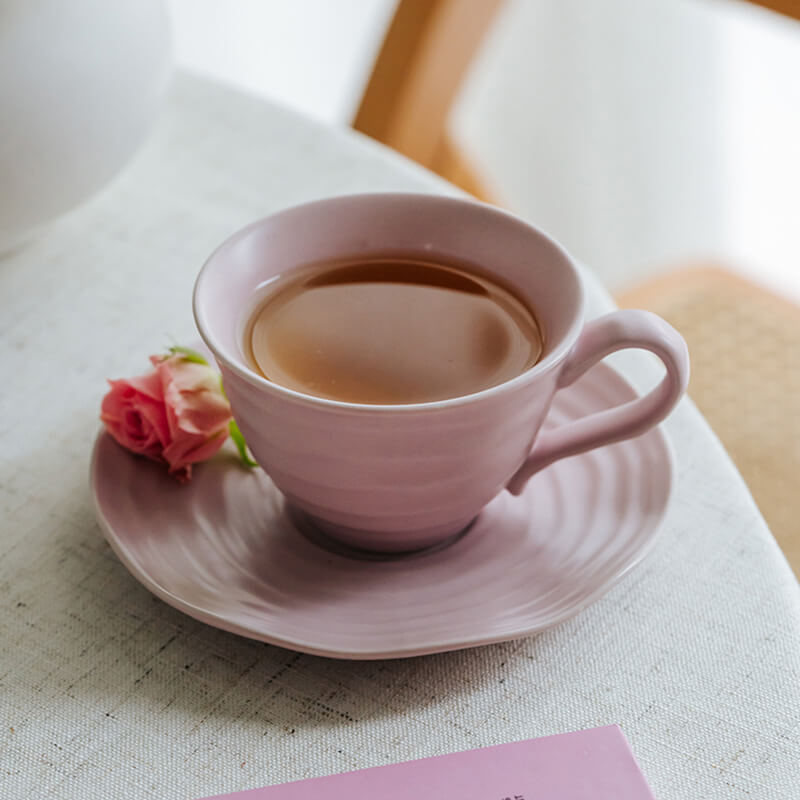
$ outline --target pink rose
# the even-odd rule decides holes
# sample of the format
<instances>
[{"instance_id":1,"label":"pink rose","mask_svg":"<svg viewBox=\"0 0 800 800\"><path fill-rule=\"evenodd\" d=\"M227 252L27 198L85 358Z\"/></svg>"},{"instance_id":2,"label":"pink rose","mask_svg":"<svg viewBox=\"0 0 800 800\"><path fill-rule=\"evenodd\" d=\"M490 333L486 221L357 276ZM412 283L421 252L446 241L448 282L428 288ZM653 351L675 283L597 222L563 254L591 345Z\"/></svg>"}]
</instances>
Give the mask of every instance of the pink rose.
<instances>
[{"instance_id":1,"label":"pink rose","mask_svg":"<svg viewBox=\"0 0 800 800\"><path fill-rule=\"evenodd\" d=\"M174 352L172 356L150 357L154 369L146 374L126 380L109 380L111 388L102 401L101 418L110 434L123 446L133 452L167 464L170 472L181 482L190 480L192 464L208 459L217 452L227 438L232 420L229 404L223 393L219 375L191 351Z\"/></svg>"}]
</instances>

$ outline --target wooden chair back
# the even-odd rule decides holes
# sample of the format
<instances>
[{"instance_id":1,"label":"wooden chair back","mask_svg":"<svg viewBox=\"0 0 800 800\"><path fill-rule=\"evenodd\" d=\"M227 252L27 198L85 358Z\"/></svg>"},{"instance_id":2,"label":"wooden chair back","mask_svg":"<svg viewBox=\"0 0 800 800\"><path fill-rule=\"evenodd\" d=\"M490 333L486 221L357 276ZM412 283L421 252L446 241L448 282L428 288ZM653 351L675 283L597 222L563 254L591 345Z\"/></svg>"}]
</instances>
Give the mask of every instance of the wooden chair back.
<instances>
[{"instance_id":1,"label":"wooden chair back","mask_svg":"<svg viewBox=\"0 0 800 800\"><path fill-rule=\"evenodd\" d=\"M375 64L353 124L354 128L400 152L479 196L485 194L480 183L447 134L447 119L472 59L503 0L400 0Z\"/></svg>"}]
</instances>

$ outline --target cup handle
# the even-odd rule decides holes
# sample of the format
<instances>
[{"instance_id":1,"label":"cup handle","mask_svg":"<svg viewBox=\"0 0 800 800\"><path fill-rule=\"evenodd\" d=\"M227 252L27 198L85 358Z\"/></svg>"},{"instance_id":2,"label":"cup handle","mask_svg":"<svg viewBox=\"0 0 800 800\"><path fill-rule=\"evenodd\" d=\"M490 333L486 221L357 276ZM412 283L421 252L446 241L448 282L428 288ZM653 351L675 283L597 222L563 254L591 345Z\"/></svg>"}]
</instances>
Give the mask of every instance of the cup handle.
<instances>
[{"instance_id":1,"label":"cup handle","mask_svg":"<svg viewBox=\"0 0 800 800\"><path fill-rule=\"evenodd\" d=\"M684 393L689 380L689 358L686 343L677 331L655 314L641 310L619 310L587 323L574 347L563 364L557 382L557 390L570 385L595 364L613 352L627 348L645 349L655 353L666 366L666 374L659 384L646 395L611 409L594 413L576 421L540 433L530 454L506 486L512 494L519 495L531 476L556 460L641 434L664 419Z\"/></svg>"}]
</instances>

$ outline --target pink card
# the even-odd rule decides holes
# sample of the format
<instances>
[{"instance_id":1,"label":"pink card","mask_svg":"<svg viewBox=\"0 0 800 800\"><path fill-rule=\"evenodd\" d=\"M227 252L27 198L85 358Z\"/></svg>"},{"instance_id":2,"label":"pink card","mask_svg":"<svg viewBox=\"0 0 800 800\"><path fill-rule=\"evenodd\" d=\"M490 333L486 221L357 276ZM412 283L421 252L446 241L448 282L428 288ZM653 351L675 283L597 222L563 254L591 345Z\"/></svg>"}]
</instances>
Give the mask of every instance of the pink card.
<instances>
[{"instance_id":1,"label":"pink card","mask_svg":"<svg viewBox=\"0 0 800 800\"><path fill-rule=\"evenodd\" d=\"M655 800L620 729L616 726L608 726L395 764L218 796L207 800L374 800L437 800L442 797L463 800Z\"/></svg>"}]
</instances>

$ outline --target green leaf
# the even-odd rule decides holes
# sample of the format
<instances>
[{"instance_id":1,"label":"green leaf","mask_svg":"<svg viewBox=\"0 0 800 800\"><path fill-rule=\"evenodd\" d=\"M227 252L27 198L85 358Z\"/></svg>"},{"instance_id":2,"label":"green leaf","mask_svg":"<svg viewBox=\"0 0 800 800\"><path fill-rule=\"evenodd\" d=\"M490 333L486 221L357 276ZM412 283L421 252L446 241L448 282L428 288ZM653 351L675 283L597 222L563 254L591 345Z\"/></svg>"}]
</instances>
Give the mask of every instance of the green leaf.
<instances>
[{"instance_id":1,"label":"green leaf","mask_svg":"<svg viewBox=\"0 0 800 800\"><path fill-rule=\"evenodd\" d=\"M189 348L175 345L168 348L169 355L181 355L186 360L195 363L202 364L208 366L208 361L198 352Z\"/></svg>"},{"instance_id":2,"label":"green leaf","mask_svg":"<svg viewBox=\"0 0 800 800\"><path fill-rule=\"evenodd\" d=\"M250 457L244 437L234 419L229 422L229 433L238 450L242 463L249 468L257 467L259 464Z\"/></svg>"}]
</instances>

